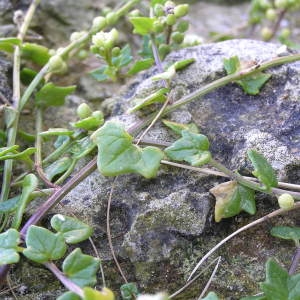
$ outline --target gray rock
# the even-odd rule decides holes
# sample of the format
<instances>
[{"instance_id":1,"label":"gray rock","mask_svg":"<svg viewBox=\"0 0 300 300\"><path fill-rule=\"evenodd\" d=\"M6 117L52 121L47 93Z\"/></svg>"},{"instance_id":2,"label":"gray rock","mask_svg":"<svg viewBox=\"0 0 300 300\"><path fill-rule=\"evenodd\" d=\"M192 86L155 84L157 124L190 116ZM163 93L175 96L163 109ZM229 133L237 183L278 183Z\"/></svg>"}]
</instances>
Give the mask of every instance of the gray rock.
<instances>
[{"instance_id":1,"label":"gray rock","mask_svg":"<svg viewBox=\"0 0 300 300\"><path fill-rule=\"evenodd\" d=\"M0 105L11 103L12 99L12 94L10 78L10 74L12 66L10 62L9 62L0 55Z\"/></svg>"},{"instance_id":2,"label":"gray rock","mask_svg":"<svg viewBox=\"0 0 300 300\"><path fill-rule=\"evenodd\" d=\"M148 180L136 175L121 175L115 180L110 213L112 241L123 270L130 281L136 281L142 291L153 292L161 289L173 292L181 287L197 261L219 241L238 228L276 208L276 199L261 194L257 194L258 212L256 216L249 217L244 214L233 219L225 220L218 224L214 223L212 211L215 199L207 192L213 186L224 181L224 179L184 170L163 166L155 179ZM271 79L257 96L246 95L237 84L232 83L196 100L168 116L172 120L187 122L193 121L199 126L202 133L207 135L211 142L211 150L215 157L231 168L241 169L245 173L250 172L250 165L245 155L246 149L255 148L267 157L280 176L292 182L299 182L300 152L299 129L300 92L299 87L300 61L268 70L272 75ZM262 281L264 277L264 262L271 256L275 256L287 266L293 251L288 243L283 243L268 235L269 224L243 233L219 251L223 258L220 270L211 287L226 299L237 299L243 296L256 293L258 289L257 282ZM256 60L261 62L276 56L277 45L248 40L232 40L225 42L195 47L179 51L168 56L166 63L194 57L196 62L177 74L173 82L174 100L199 88L225 75L223 68L223 59L237 54L243 61ZM54 212L77 215L80 219L89 223L95 229L94 240L103 261L108 286L118 289L121 281L112 262L112 258L106 240L106 219L107 201L114 179L104 177L95 171L64 198L64 208L56 208ZM153 89L153 83L149 78L156 70L152 69L139 77L129 88L122 101L111 108L118 120L128 125L135 118L124 114L130 105L130 98L147 93ZM147 138L170 141L174 140L174 136L159 123L148 133ZM197 299L201 288L194 286L184 292L178 299ZM300 214L295 212L290 214L288 219L276 220L271 224L280 223L296 224ZM90 253L92 248L87 244L83 244L84 252ZM26 283L27 271L19 267ZM209 275L201 279L203 287L208 279ZM36 293L33 287L28 287L28 293Z\"/></svg>"}]
</instances>

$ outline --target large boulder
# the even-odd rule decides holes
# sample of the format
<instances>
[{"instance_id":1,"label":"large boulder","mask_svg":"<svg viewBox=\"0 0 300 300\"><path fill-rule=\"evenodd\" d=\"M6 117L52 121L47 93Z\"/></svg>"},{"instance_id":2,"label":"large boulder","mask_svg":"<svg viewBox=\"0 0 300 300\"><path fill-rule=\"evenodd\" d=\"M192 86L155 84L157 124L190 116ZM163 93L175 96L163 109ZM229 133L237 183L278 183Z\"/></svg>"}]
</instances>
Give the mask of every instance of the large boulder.
<instances>
[{"instance_id":1,"label":"large boulder","mask_svg":"<svg viewBox=\"0 0 300 300\"><path fill-rule=\"evenodd\" d=\"M115 268L107 242L106 223L107 203L112 184L114 186L111 207L111 235L116 254L128 279L137 283L141 291L152 292L162 290L173 292L182 286L198 260L219 241L241 226L277 208L276 198L257 193L258 211L257 216L249 216L245 214L217 223L213 222L213 208L215 200L208 190L226 179L165 166L160 169L157 178L149 180L137 175L127 175L119 176L114 183L112 178L107 178L95 171L66 196L63 202L64 208L54 210L68 214L74 214L91 225L95 233L93 239L103 261L107 284L117 290L122 281ZM250 148L254 148L264 154L277 172L281 180L298 183L300 176L300 143L299 139L300 121L300 91L299 87L300 69L300 61L267 70L272 76L259 95L254 96L246 95L238 85L234 83L220 88L174 112L165 118L180 122L195 122L203 134L207 135L211 142L211 149L214 157L232 169L237 169L246 174L250 173L251 167L245 153ZM278 223L296 224L299 213L295 212L284 218L277 218L269 223L245 232L224 246L219 252L222 257L222 263L211 287L226 299L235 299L258 292L258 282L264 280L264 262L271 256L275 256L287 267L293 252L293 248L269 235L270 225ZM225 75L222 59L237 55L243 61L266 61L276 56L279 45L249 40L232 40L220 43L204 45L186 49L173 53L167 57L166 64L172 62L193 57L196 62L178 73L172 82L173 94L175 100ZM125 113L130 105L130 98L150 93L157 86L148 78L158 70L154 68L142 75L130 86L125 94L114 105L110 103L113 118L123 122L127 126L139 118ZM26 286L28 295L19 299L53 299L41 294L37 287L42 286L45 291L58 290L56 285L47 287L47 278L40 276L41 281L30 286L30 274L28 268L21 265L17 268L14 278ZM147 135L149 139L173 142L174 136L159 121ZM204 274L200 281L185 291L178 299L197 299L209 276ZM90 245L86 243L82 245L85 252L92 253Z\"/></svg>"}]
</instances>

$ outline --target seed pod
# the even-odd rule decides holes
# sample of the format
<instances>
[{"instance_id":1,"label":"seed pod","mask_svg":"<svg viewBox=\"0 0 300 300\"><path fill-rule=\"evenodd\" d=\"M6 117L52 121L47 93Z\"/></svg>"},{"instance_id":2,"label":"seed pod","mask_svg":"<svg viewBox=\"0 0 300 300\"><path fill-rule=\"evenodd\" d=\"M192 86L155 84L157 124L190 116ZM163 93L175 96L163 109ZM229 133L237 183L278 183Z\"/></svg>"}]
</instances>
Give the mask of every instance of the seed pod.
<instances>
[{"instance_id":1,"label":"seed pod","mask_svg":"<svg viewBox=\"0 0 300 300\"><path fill-rule=\"evenodd\" d=\"M169 45L164 44L160 44L162 45L159 45L159 53L161 57L161 58L165 58L166 55L170 53L171 49Z\"/></svg>"},{"instance_id":2,"label":"seed pod","mask_svg":"<svg viewBox=\"0 0 300 300\"><path fill-rule=\"evenodd\" d=\"M282 194L278 197L278 203L280 207L280 208L288 210L289 209L293 208L294 204L294 199L290 194L286 193Z\"/></svg>"},{"instance_id":3,"label":"seed pod","mask_svg":"<svg viewBox=\"0 0 300 300\"><path fill-rule=\"evenodd\" d=\"M167 25L171 26L175 24L177 19L175 15L173 14L168 14L166 18L166 21Z\"/></svg>"},{"instance_id":4,"label":"seed pod","mask_svg":"<svg viewBox=\"0 0 300 300\"><path fill-rule=\"evenodd\" d=\"M264 27L264 29L263 27L261 31L261 35L263 39L263 40L267 41L268 40L272 37L272 30L270 28L266 27Z\"/></svg>"},{"instance_id":5,"label":"seed pod","mask_svg":"<svg viewBox=\"0 0 300 300\"><path fill-rule=\"evenodd\" d=\"M183 42L184 38L184 34L176 31L177 32L173 32L171 36L172 41L173 41L178 44L181 44Z\"/></svg>"},{"instance_id":6,"label":"seed pod","mask_svg":"<svg viewBox=\"0 0 300 300\"><path fill-rule=\"evenodd\" d=\"M155 21L153 24L153 29L155 33L159 33L163 32L164 28L164 25L159 21Z\"/></svg>"},{"instance_id":7,"label":"seed pod","mask_svg":"<svg viewBox=\"0 0 300 300\"><path fill-rule=\"evenodd\" d=\"M88 117L91 116L92 112L91 108L85 103L82 103L78 106L77 110L77 114L80 119L83 119Z\"/></svg>"},{"instance_id":8,"label":"seed pod","mask_svg":"<svg viewBox=\"0 0 300 300\"><path fill-rule=\"evenodd\" d=\"M179 21L177 26L176 29L178 31L182 33L186 32L188 30L189 26L189 22L185 20L180 20L182 21Z\"/></svg>"},{"instance_id":9,"label":"seed pod","mask_svg":"<svg viewBox=\"0 0 300 300\"><path fill-rule=\"evenodd\" d=\"M174 11L174 15L178 18L180 18L188 14L189 9L189 5L187 4L183 4L175 6Z\"/></svg>"},{"instance_id":10,"label":"seed pod","mask_svg":"<svg viewBox=\"0 0 300 300\"><path fill-rule=\"evenodd\" d=\"M67 66L65 62L61 57L60 55L54 55L49 59L48 64L49 65L48 72L53 73L63 73L67 70Z\"/></svg>"},{"instance_id":11,"label":"seed pod","mask_svg":"<svg viewBox=\"0 0 300 300\"><path fill-rule=\"evenodd\" d=\"M112 50L112 56L115 57L120 55L121 49L118 47L114 47Z\"/></svg>"},{"instance_id":12,"label":"seed pod","mask_svg":"<svg viewBox=\"0 0 300 300\"><path fill-rule=\"evenodd\" d=\"M276 10L275 10L271 8L267 10L266 13L266 18L271 21L272 21L276 20L277 16Z\"/></svg>"}]
</instances>

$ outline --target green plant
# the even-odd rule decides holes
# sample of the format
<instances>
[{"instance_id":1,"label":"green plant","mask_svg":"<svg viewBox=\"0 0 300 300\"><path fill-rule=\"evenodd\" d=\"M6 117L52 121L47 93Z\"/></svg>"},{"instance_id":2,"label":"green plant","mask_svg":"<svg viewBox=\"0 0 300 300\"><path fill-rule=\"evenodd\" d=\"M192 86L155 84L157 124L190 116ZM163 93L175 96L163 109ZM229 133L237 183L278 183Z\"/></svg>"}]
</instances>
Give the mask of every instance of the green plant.
<instances>
[{"instance_id":1,"label":"green plant","mask_svg":"<svg viewBox=\"0 0 300 300\"><path fill-rule=\"evenodd\" d=\"M277 196L282 209L270 214L268 218L282 213L289 209L299 208L299 202L294 203L291 198L300 201L300 194L286 189L284 184L278 182L274 171L266 159L257 151L250 149L247 154L254 168L254 178L246 178L235 172L231 171L214 159L210 151L210 142L205 135L199 134L195 124L183 125L164 120L164 124L181 137L170 144L150 140L150 146L143 147L143 136L157 120L180 107L219 87L235 81L247 94L256 95L272 75L262 72L271 67L299 60L299 54L274 58L262 64L242 65L236 56L224 60L224 65L227 75L174 102L170 102L171 81L177 72L195 61L191 59L177 62L164 67L161 60L172 50L178 49L183 46L184 33L188 27L187 21L180 19L188 13L187 4L175 5L172 1L152 0L150 5L149 16L143 16L137 11L133 11L129 14L129 20L133 27L133 32L143 36L143 45L139 55L143 58L129 66L133 61L129 45L118 47L118 32L114 27L109 31L103 31L106 27L113 25L140 1L132 0L125 3L119 10L110 12L104 17L97 17L88 32L77 32L72 34L69 45L52 53L47 48L31 43L23 43L25 34L38 1L32 2L20 31L18 38L10 38L0 39L0 49L10 53L14 52L14 105L5 108L6 132L1 135L7 144L0 149L0 160L4 160L3 177L0 208L1 216L1 230L7 229L0 237L3 242L0 247L0 278L3 282L8 269L7 264L19 262L19 252L29 259L42 264L55 274L58 279L71 291L63 295L58 299L113 299L112 291L104 287L100 292L85 286L95 285L95 275L100 262L96 259L83 254L79 248L75 250L65 258L62 267L63 273L53 264L54 260L62 259L67 251L67 244L77 243L91 236L91 228L76 219L65 216L57 215L51 219L51 225L57 234L36 225L52 207L58 204L67 193L98 167L99 171L106 176L117 176L122 174L137 173L147 178L155 177L161 164L202 171L200 167L207 164L219 170L223 176L229 177L231 181L219 185L210 191L216 196L215 218L217 222L245 211L251 214L256 213L255 191ZM159 83L158 89L143 99L134 99L130 113L162 105L159 110L149 114L139 123L133 124L127 130L119 123L104 120L102 111L94 111L86 104L81 104L77 110L78 120L70 124L70 128L52 128L42 132L43 115L46 107L63 105L65 97L75 91L75 86L60 87L50 81L52 74L63 74L67 68L67 61L71 53L79 50L90 43L91 52L104 61L104 67L92 72L92 76L100 81L109 80L117 81L127 76L131 76L156 64L159 73L151 78ZM16 143L19 119L22 111L32 96L36 111L36 133L34 137L24 134L30 141L34 140L35 145L21 151ZM9 198L12 179L13 164L19 160L28 164L24 173L15 178L14 185L21 187L21 193L17 196ZM28 204L36 198L46 194L49 197L26 222L22 228L23 215ZM135 285L128 283L120 288L124 299L132 299L139 293ZM194 271L198 268L207 257L229 239L243 230L265 221L264 217L236 232L214 248L200 262ZM25 69L20 72L20 59L30 60L43 68L39 71ZM74 172L77 163L89 154L95 153L98 148L97 156L77 172ZM54 151L44 158L42 154L43 141L54 139ZM263 285L265 294L272 276L272 270L278 268L272 261L267 266L268 281ZM28 86L21 97L20 91L20 77ZM283 270L279 271L286 280L294 282L298 275L288 277ZM215 294L211 293L205 299L217 299ZM282 198L288 198L288 203L282 204ZM74 175L67 181L70 174ZM26 241L22 244L21 237ZM34 154L34 161L30 158Z\"/></svg>"}]
</instances>

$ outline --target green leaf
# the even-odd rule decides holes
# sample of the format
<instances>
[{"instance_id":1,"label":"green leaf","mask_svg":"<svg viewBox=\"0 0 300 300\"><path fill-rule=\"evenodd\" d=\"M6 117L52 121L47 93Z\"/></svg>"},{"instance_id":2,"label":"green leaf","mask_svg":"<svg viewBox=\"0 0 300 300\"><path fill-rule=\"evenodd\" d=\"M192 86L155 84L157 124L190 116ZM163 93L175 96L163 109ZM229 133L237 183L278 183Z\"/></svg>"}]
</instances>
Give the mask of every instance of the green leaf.
<instances>
[{"instance_id":1,"label":"green leaf","mask_svg":"<svg viewBox=\"0 0 300 300\"><path fill-rule=\"evenodd\" d=\"M20 242L20 235L18 231L14 229L9 229L5 232L0 234L0 266L2 265L15 263L19 261L20 257L17 251L18 247L18 245Z\"/></svg>"},{"instance_id":2,"label":"green leaf","mask_svg":"<svg viewBox=\"0 0 300 300\"><path fill-rule=\"evenodd\" d=\"M94 114L97 112L92 112L94 113L90 116L86 118L80 120L74 123L71 123L72 126L76 128L80 128L86 130L94 130L100 127L104 122L104 117L102 112L98 111L97 110L98 114Z\"/></svg>"},{"instance_id":3,"label":"green leaf","mask_svg":"<svg viewBox=\"0 0 300 300\"><path fill-rule=\"evenodd\" d=\"M209 151L209 142L206 136L201 134L198 134L184 130L181 133L183 137L176 141L169 147L165 149L165 153L170 159L178 161L185 161L189 163L193 166L199 166L203 165L207 163L211 160L211 155Z\"/></svg>"},{"instance_id":4,"label":"green leaf","mask_svg":"<svg viewBox=\"0 0 300 300\"><path fill-rule=\"evenodd\" d=\"M79 140L75 140L68 151L72 155L72 159L78 160L90 153L96 146L90 138L91 137L87 136Z\"/></svg>"},{"instance_id":5,"label":"green leaf","mask_svg":"<svg viewBox=\"0 0 300 300\"><path fill-rule=\"evenodd\" d=\"M195 123L183 124L170 121L166 120L162 120L163 124L165 125L176 133L176 134L181 135L182 131L185 130L195 133L199 133L199 130L196 124Z\"/></svg>"},{"instance_id":6,"label":"green leaf","mask_svg":"<svg viewBox=\"0 0 300 300\"><path fill-rule=\"evenodd\" d=\"M134 63L134 64L129 70L127 73L129 75L134 75L140 72L141 71L145 70L149 68L153 65L154 61L154 59L152 58L145 58L147 59L140 60Z\"/></svg>"},{"instance_id":7,"label":"green leaf","mask_svg":"<svg viewBox=\"0 0 300 300\"><path fill-rule=\"evenodd\" d=\"M0 213L9 213L15 211L17 209L19 201L20 201L20 195L17 196L0 203Z\"/></svg>"},{"instance_id":8,"label":"green leaf","mask_svg":"<svg viewBox=\"0 0 300 300\"><path fill-rule=\"evenodd\" d=\"M17 38L13 37L9 37L7 38L0 38L0 51L2 51L10 53L14 52L15 45L16 46L22 45L21 44L21 40Z\"/></svg>"},{"instance_id":9,"label":"green leaf","mask_svg":"<svg viewBox=\"0 0 300 300\"><path fill-rule=\"evenodd\" d=\"M150 43L150 36L148 35L144 35L143 37L143 41L141 50L137 53L144 58L152 58L153 60L153 53L149 41Z\"/></svg>"},{"instance_id":10,"label":"green leaf","mask_svg":"<svg viewBox=\"0 0 300 300\"><path fill-rule=\"evenodd\" d=\"M24 43L22 46L22 58L29 60L39 65L40 66L44 66L48 61L51 56L49 53L49 49L43 46L33 43Z\"/></svg>"},{"instance_id":11,"label":"green leaf","mask_svg":"<svg viewBox=\"0 0 300 300\"><path fill-rule=\"evenodd\" d=\"M88 255L83 254L79 248L74 249L65 259L63 263L62 268L64 273L69 279L80 287L91 286L95 285L97 281L96 274L99 268L100 264L99 259L93 257Z\"/></svg>"},{"instance_id":12,"label":"green leaf","mask_svg":"<svg viewBox=\"0 0 300 300\"><path fill-rule=\"evenodd\" d=\"M36 152L36 148L28 148L21 152L17 152L17 151L12 153L10 152L4 155L0 155L0 160L15 159L23 161L29 165L30 166L34 163L30 157L32 154Z\"/></svg>"},{"instance_id":13,"label":"green leaf","mask_svg":"<svg viewBox=\"0 0 300 300\"><path fill-rule=\"evenodd\" d=\"M279 226L278 226L271 228L271 235L276 237L288 240L292 240L296 242L294 243L299 243L300 237L300 227Z\"/></svg>"},{"instance_id":14,"label":"green leaf","mask_svg":"<svg viewBox=\"0 0 300 300\"><path fill-rule=\"evenodd\" d=\"M37 73L39 73L34 70L26 67L22 69L20 73L20 79L23 84L27 86L29 85L37 74ZM43 79L42 83L44 84L45 81Z\"/></svg>"},{"instance_id":15,"label":"green leaf","mask_svg":"<svg viewBox=\"0 0 300 300\"><path fill-rule=\"evenodd\" d=\"M213 292L209 292L206 297L201 300L219 300L219 297Z\"/></svg>"},{"instance_id":16,"label":"green leaf","mask_svg":"<svg viewBox=\"0 0 300 300\"><path fill-rule=\"evenodd\" d=\"M112 58L112 64L118 68L120 68L128 65L133 59L131 52L131 48L130 48L129 44L126 44L121 50L119 55L115 57Z\"/></svg>"},{"instance_id":17,"label":"green leaf","mask_svg":"<svg viewBox=\"0 0 300 300\"><path fill-rule=\"evenodd\" d=\"M48 179L51 181L57 176L62 174L66 171L67 171L70 166L72 165L73 159L72 159L69 157L61 157L61 158L53 162L53 163L46 167L44 171Z\"/></svg>"},{"instance_id":18,"label":"green leaf","mask_svg":"<svg viewBox=\"0 0 300 300\"><path fill-rule=\"evenodd\" d=\"M48 230L44 228L32 225L28 229L26 236L26 244L27 248L22 253L29 259L36 262L41 263L47 262L52 260L56 260L62 258L65 254L67 247L62 233L55 234Z\"/></svg>"},{"instance_id":19,"label":"green leaf","mask_svg":"<svg viewBox=\"0 0 300 300\"><path fill-rule=\"evenodd\" d=\"M96 69L88 73L96 80L100 82L103 81L110 79L109 78L109 76L105 73L108 68L108 66L103 66L103 67Z\"/></svg>"},{"instance_id":20,"label":"green leaf","mask_svg":"<svg viewBox=\"0 0 300 300\"><path fill-rule=\"evenodd\" d=\"M153 25L155 21L155 18L141 17L133 17L129 18L129 20L132 24L134 27L133 33L139 34L142 35L150 34L153 30Z\"/></svg>"},{"instance_id":21,"label":"green leaf","mask_svg":"<svg viewBox=\"0 0 300 300\"><path fill-rule=\"evenodd\" d=\"M266 264L266 281L262 283L261 284L261 288L265 295L268 300L283 300L294 299L292 300L300 299L300 289L299 291L298 298L290 298L289 296L289 292L287 284L288 282L289 276L287 271L280 266L277 262L272 259L269 259Z\"/></svg>"},{"instance_id":22,"label":"green leaf","mask_svg":"<svg viewBox=\"0 0 300 300\"><path fill-rule=\"evenodd\" d=\"M257 296L249 296L241 298L240 300L267 300L267 298L263 295L259 295Z\"/></svg>"},{"instance_id":23,"label":"green leaf","mask_svg":"<svg viewBox=\"0 0 300 300\"><path fill-rule=\"evenodd\" d=\"M123 300L132 300L137 298L137 296L139 293L136 283L130 283L132 282L124 284L120 287L120 288L122 299Z\"/></svg>"},{"instance_id":24,"label":"green leaf","mask_svg":"<svg viewBox=\"0 0 300 300\"><path fill-rule=\"evenodd\" d=\"M91 236L93 231L91 227L84 223L74 218L66 216L64 216L60 214L55 214L51 219L51 225L57 232L61 232L63 235L67 243L72 244L78 243L87 239Z\"/></svg>"},{"instance_id":25,"label":"green leaf","mask_svg":"<svg viewBox=\"0 0 300 300\"><path fill-rule=\"evenodd\" d=\"M28 174L24 177L22 185L22 190L19 202L18 203L18 207L16 212L14 218L12 225L12 228L19 229L25 209L30 200L31 194L33 192L34 192L38 185L38 178L33 174Z\"/></svg>"},{"instance_id":26,"label":"green leaf","mask_svg":"<svg viewBox=\"0 0 300 300\"><path fill-rule=\"evenodd\" d=\"M3 155L4 156L9 153L14 153L18 152L16 151L19 147L18 145L14 145L10 147L4 147L0 148L0 159Z\"/></svg>"},{"instance_id":27,"label":"green leaf","mask_svg":"<svg viewBox=\"0 0 300 300\"><path fill-rule=\"evenodd\" d=\"M185 68L196 61L194 58L190 58L192 59L187 59L179 61L177 61L174 65L176 71L181 70Z\"/></svg>"},{"instance_id":28,"label":"green leaf","mask_svg":"<svg viewBox=\"0 0 300 300\"><path fill-rule=\"evenodd\" d=\"M248 188L241 185L234 181L230 181L218 185L209 191L214 195L216 199L215 210L215 221L220 222L224 218L228 218L237 215L242 211L244 211L252 215L256 213L256 208L254 195L254 191Z\"/></svg>"},{"instance_id":29,"label":"green leaf","mask_svg":"<svg viewBox=\"0 0 300 300\"><path fill-rule=\"evenodd\" d=\"M165 72L157 74L157 75L151 77L152 82L153 81L166 80L170 80L175 76L176 72L175 66L173 65L169 67Z\"/></svg>"},{"instance_id":30,"label":"green leaf","mask_svg":"<svg viewBox=\"0 0 300 300\"><path fill-rule=\"evenodd\" d=\"M113 292L109 289L105 287L100 291L98 291L89 287L85 287L83 288L84 292L84 296L83 300L115 300L115 298Z\"/></svg>"},{"instance_id":31,"label":"green leaf","mask_svg":"<svg viewBox=\"0 0 300 300\"><path fill-rule=\"evenodd\" d=\"M272 167L264 157L264 156L254 150L248 150L247 152L248 156L251 161L253 165L255 170L254 169L253 175L259 179L264 185L266 190L268 191L273 187L277 187L278 183L275 173L275 172Z\"/></svg>"},{"instance_id":32,"label":"green leaf","mask_svg":"<svg viewBox=\"0 0 300 300\"><path fill-rule=\"evenodd\" d=\"M21 130L18 130L17 135L18 133L18 137L21 137L19 138L26 142L33 143L34 143L36 139L35 140L35 135L31 134Z\"/></svg>"},{"instance_id":33,"label":"green leaf","mask_svg":"<svg viewBox=\"0 0 300 300\"><path fill-rule=\"evenodd\" d=\"M72 93L76 88L76 86L72 86L62 87L57 86L52 83L48 83L42 87L42 89L37 92L35 98L36 104L41 107L58 106L60 106L64 104L65 97Z\"/></svg>"},{"instance_id":34,"label":"green leaf","mask_svg":"<svg viewBox=\"0 0 300 300\"><path fill-rule=\"evenodd\" d=\"M56 300L81 300L82 298L76 294L72 292L68 291L70 292L66 292L57 298Z\"/></svg>"},{"instance_id":35,"label":"green leaf","mask_svg":"<svg viewBox=\"0 0 300 300\"><path fill-rule=\"evenodd\" d=\"M170 90L166 88L162 88L157 91L151 94L145 98L144 99L138 98L133 99L134 105L134 107L130 108L127 113L131 113L141 109L142 108L150 105L154 103L164 102L166 99L166 95L169 91Z\"/></svg>"},{"instance_id":36,"label":"green leaf","mask_svg":"<svg viewBox=\"0 0 300 300\"><path fill-rule=\"evenodd\" d=\"M63 128L49 128L47 131L41 132L38 134L43 137L56 136L72 136L74 132L74 131Z\"/></svg>"},{"instance_id":37,"label":"green leaf","mask_svg":"<svg viewBox=\"0 0 300 300\"><path fill-rule=\"evenodd\" d=\"M270 79L272 75L270 74L265 74L261 72L256 72L256 73L245 77L242 79L237 81L238 84L243 88L244 92L251 95L255 95L259 94L260 90L266 82Z\"/></svg>"},{"instance_id":38,"label":"green leaf","mask_svg":"<svg viewBox=\"0 0 300 300\"><path fill-rule=\"evenodd\" d=\"M163 157L163 153L160 149L153 147L146 147L142 149L137 146L132 144L134 138L126 132L121 125L111 122L107 122L91 136L92 140L98 145L98 157L97 162L99 170L104 176L114 176L129 173L138 173L147 178L151 178L156 176L161 160Z\"/></svg>"},{"instance_id":39,"label":"green leaf","mask_svg":"<svg viewBox=\"0 0 300 300\"><path fill-rule=\"evenodd\" d=\"M228 75L234 74L235 73L240 70L240 62L238 56L234 56L228 59L225 58L223 61L224 67Z\"/></svg>"}]
</instances>

